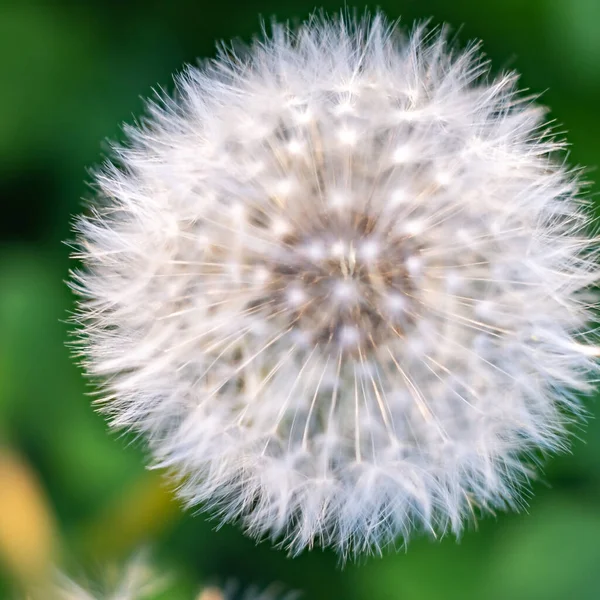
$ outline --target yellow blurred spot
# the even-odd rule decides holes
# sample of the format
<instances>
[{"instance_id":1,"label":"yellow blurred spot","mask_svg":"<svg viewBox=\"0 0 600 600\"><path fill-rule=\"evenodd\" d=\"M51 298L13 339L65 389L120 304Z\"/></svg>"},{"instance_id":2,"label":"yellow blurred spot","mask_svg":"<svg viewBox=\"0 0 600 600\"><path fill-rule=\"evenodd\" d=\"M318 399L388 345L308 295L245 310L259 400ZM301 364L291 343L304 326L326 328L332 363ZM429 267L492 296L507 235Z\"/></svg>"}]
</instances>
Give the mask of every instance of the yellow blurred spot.
<instances>
[{"instance_id":1,"label":"yellow blurred spot","mask_svg":"<svg viewBox=\"0 0 600 600\"><path fill-rule=\"evenodd\" d=\"M0 448L0 561L4 563L8 571L18 582L27 587L33 584L38 585L49 577L56 550L56 529L52 512L36 475L24 461L6 448Z\"/></svg>"},{"instance_id":2,"label":"yellow blurred spot","mask_svg":"<svg viewBox=\"0 0 600 600\"><path fill-rule=\"evenodd\" d=\"M221 591L217 588L206 588L199 595L197 600L224 600L224 597Z\"/></svg>"}]
</instances>

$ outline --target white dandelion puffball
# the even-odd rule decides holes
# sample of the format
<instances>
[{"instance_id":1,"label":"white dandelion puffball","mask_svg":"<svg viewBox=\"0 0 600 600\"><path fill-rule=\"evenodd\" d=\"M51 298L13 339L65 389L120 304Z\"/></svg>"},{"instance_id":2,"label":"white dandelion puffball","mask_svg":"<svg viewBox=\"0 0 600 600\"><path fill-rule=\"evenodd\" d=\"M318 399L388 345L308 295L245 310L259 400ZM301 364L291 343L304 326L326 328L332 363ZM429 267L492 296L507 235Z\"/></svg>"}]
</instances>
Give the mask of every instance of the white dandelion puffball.
<instances>
[{"instance_id":1,"label":"white dandelion puffball","mask_svg":"<svg viewBox=\"0 0 600 600\"><path fill-rule=\"evenodd\" d=\"M93 585L88 582L84 587L59 571L56 583L49 589L44 589L29 596L24 600L155 600L172 597L174 590L169 584L170 576L160 575L152 571L148 565L137 559L124 566L117 580L108 585ZM214 587L206 587L194 595L194 600L301 600L300 594L293 592L282 593L280 586L274 584L264 589L254 586L243 588L231 581L222 589Z\"/></svg>"},{"instance_id":2,"label":"white dandelion puffball","mask_svg":"<svg viewBox=\"0 0 600 600\"><path fill-rule=\"evenodd\" d=\"M88 372L104 381L103 407L114 427L132 430L147 441L155 464L177 475L180 495L189 506L210 507L222 521L239 521L256 537L271 537L295 553L317 542L346 554L375 551L416 531L459 532L470 515L516 505L537 455L564 447L566 425L581 412L577 394L588 391L597 365L590 322L595 298L590 286L598 279L596 243L587 234L592 217L581 197L577 174L563 164L563 144L551 138L542 110L518 94L514 73L493 78L476 45L453 53L443 29L432 32L417 26L408 37L378 14L370 19L314 17L295 30L279 24L248 49L222 49L216 59L186 70L177 80L177 93L150 104L148 118L128 130L129 143L114 149L114 161L95 175L99 192L90 214L78 222L80 269L72 284L81 296L78 317L81 349Z\"/></svg>"},{"instance_id":3,"label":"white dandelion puffball","mask_svg":"<svg viewBox=\"0 0 600 600\"><path fill-rule=\"evenodd\" d=\"M83 585L59 572L56 583L51 590L42 590L40 594L35 593L29 600L149 600L165 589L166 585L166 579L157 575L145 560L144 553L139 553L119 569L111 568L106 574L106 580L100 585L94 585L89 582Z\"/></svg>"}]
</instances>

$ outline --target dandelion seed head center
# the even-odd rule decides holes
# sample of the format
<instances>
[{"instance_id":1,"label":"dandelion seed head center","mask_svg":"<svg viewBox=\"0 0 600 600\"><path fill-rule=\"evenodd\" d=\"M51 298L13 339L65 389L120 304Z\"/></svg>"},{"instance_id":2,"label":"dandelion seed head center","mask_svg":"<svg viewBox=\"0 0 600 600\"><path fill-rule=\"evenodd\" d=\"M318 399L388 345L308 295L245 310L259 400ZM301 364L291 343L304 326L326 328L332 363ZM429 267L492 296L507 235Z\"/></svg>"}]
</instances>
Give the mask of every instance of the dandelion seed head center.
<instances>
[{"instance_id":1,"label":"dandelion seed head center","mask_svg":"<svg viewBox=\"0 0 600 600\"><path fill-rule=\"evenodd\" d=\"M282 238L281 243L258 268L259 273L269 270L269 276L262 279L266 282L265 294L271 312L282 314L290 329L302 332L302 339L331 348L348 352L377 347L388 339L398 339L413 322L417 308L415 282L409 266L418 260L418 249L414 240L396 233L378 218L355 212L343 214L334 212L297 227Z\"/></svg>"}]
</instances>

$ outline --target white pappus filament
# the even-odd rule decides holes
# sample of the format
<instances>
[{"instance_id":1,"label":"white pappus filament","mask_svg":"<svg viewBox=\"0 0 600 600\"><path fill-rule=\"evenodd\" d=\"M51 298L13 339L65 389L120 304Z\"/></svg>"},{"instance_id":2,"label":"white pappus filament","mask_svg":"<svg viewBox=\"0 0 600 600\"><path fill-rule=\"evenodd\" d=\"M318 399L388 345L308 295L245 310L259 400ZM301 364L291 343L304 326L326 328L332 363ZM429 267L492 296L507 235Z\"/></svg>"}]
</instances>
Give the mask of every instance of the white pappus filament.
<instances>
[{"instance_id":1,"label":"white pappus filament","mask_svg":"<svg viewBox=\"0 0 600 600\"><path fill-rule=\"evenodd\" d=\"M543 120L543 111L519 95L514 73L492 79L476 45L460 53L449 49L445 29L432 32L417 26L408 37L379 15L367 20L315 17L294 31L280 24L244 52L224 51L200 68L190 67L177 79L177 94L150 104L149 119L129 131L130 141L96 177L99 192L92 213L78 222L81 268L72 282L79 294L80 348L90 374L104 377L104 409L115 427L131 429L147 439L155 465L167 467L180 479L179 495L189 504L209 506L225 521L240 520L252 535L276 538L294 552L317 543L336 547L343 555L377 550L418 530L458 533L471 514L517 505L535 452L561 449L567 424L582 411L576 394L590 390L597 354L589 324L595 299L589 287L598 280L595 243L588 233L592 218L580 196L578 176L561 162L562 143L552 138Z\"/></svg>"}]
</instances>

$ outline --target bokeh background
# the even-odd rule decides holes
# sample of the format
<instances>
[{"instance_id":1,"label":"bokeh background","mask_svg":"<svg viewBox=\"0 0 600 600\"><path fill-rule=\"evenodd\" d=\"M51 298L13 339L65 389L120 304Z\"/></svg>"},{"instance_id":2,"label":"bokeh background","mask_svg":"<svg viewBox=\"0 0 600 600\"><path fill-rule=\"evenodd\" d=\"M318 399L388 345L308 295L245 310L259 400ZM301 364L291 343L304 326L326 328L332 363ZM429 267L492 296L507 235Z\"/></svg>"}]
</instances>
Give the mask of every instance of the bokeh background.
<instances>
[{"instance_id":1,"label":"bokeh background","mask_svg":"<svg viewBox=\"0 0 600 600\"><path fill-rule=\"evenodd\" d=\"M0 0L0 598L18 598L18 586L44 573L49 559L77 578L100 579L142 546L149 548L158 571L171 574L173 585L162 597L174 600L192 598L199 585L232 579L264 585L277 580L288 588L304 590L306 599L382 600L479 599L552 600L600 598L600 425L592 418L585 430L577 431L571 454L552 459L534 487L527 514L497 514L467 531L457 545L455 539L412 541L407 552L369 559L341 570L333 553L314 550L292 560L268 544L255 545L232 526L219 529L203 514L182 513L158 473L144 470L143 449L129 438L108 432L104 420L90 408L90 388L65 348L69 327L65 322L74 300L63 281L68 277L70 224L89 192L87 168L101 161L108 139L119 139L121 125L143 110L143 99L156 85L172 90L172 75L186 63L214 55L214 41L238 37L248 40L259 27L259 18L304 19L315 6L313 0L90 0L56 1ZM462 43L480 37L497 71L514 67L522 73L522 85L542 96L572 144L570 162L590 166L589 177L599 179L595 168L600 162L600 0L381 0L380 5L391 18L402 17L405 24L427 17L452 24ZM338 11L341 2L323 1L323 8ZM597 399L588 402L590 413L598 413Z\"/></svg>"}]
</instances>

